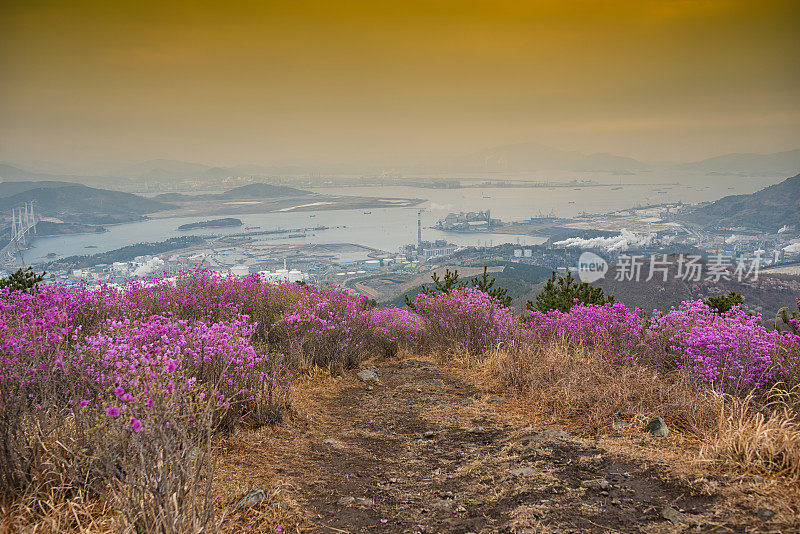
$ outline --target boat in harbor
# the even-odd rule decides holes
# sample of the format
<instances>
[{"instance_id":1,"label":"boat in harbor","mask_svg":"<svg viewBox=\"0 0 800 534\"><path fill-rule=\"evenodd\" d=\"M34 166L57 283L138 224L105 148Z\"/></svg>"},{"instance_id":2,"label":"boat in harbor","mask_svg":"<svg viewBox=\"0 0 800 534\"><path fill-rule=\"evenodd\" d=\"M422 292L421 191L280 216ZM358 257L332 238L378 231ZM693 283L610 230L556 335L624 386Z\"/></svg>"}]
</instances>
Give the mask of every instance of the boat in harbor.
<instances>
[{"instance_id":1,"label":"boat in harbor","mask_svg":"<svg viewBox=\"0 0 800 534\"><path fill-rule=\"evenodd\" d=\"M298 233L294 234L290 234L286 237L292 238L295 238L306 237L306 234L304 233Z\"/></svg>"},{"instance_id":2,"label":"boat in harbor","mask_svg":"<svg viewBox=\"0 0 800 534\"><path fill-rule=\"evenodd\" d=\"M245 230L254 230L259 229L262 227L260 226L251 226L249 227L245 227Z\"/></svg>"}]
</instances>

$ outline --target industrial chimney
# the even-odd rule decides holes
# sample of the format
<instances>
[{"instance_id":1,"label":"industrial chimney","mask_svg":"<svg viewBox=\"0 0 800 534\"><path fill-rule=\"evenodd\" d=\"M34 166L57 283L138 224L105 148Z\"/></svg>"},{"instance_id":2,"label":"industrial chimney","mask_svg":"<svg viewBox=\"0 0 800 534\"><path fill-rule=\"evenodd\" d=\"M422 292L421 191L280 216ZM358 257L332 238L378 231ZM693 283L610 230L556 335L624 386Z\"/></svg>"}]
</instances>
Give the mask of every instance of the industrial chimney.
<instances>
[{"instance_id":1,"label":"industrial chimney","mask_svg":"<svg viewBox=\"0 0 800 534\"><path fill-rule=\"evenodd\" d=\"M418 251L421 250L422 242L422 236L421 215L421 209L418 213Z\"/></svg>"}]
</instances>

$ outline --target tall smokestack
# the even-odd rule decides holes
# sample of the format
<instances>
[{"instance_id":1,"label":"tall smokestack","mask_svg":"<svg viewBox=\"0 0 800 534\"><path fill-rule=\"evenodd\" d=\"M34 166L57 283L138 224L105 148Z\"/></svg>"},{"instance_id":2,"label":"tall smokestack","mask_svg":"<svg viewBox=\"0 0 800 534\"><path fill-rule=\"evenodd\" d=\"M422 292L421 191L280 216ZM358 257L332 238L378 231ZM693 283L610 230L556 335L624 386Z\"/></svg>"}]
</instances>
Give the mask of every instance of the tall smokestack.
<instances>
[{"instance_id":1,"label":"tall smokestack","mask_svg":"<svg viewBox=\"0 0 800 534\"><path fill-rule=\"evenodd\" d=\"M418 214L418 248L421 248L422 242L422 236L421 215L421 211L419 211Z\"/></svg>"}]
</instances>

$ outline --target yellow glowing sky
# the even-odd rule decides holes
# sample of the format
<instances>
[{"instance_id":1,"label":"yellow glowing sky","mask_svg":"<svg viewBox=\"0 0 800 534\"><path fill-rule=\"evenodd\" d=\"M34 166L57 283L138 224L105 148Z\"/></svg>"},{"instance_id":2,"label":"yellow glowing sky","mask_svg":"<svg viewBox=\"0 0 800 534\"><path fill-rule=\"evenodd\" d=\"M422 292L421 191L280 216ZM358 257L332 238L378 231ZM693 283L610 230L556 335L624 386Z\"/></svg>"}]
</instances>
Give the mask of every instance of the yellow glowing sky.
<instances>
[{"instance_id":1,"label":"yellow glowing sky","mask_svg":"<svg viewBox=\"0 0 800 534\"><path fill-rule=\"evenodd\" d=\"M800 147L800 2L719 0L543 1L444 1L384 0L320 2L303 0L198 2L0 0L0 159L9 161L124 162L163 157L219 164L317 161L402 163L434 160L497 145L530 141L589 152L605 151L651 160L686 160L733 152L772 152Z\"/></svg>"}]
</instances>

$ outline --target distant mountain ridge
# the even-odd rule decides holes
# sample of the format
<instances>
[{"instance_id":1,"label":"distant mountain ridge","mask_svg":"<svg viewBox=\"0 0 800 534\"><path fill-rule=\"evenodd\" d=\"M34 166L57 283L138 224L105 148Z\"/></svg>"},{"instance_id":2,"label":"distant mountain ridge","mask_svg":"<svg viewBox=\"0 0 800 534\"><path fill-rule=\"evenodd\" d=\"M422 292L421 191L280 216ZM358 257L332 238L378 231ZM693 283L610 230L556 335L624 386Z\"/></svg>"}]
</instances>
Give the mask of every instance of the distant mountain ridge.
<instances>
[{"instance_id":1,"label":"distant mountain ridge","mask_svg":"<svg viewBox=\"0 0 800 534\"><path fill-rule=\"evenodd\" d=\"M692 162L663 164L645 162L629 157L606 153L586 153L563 150L536 143L519 143L488 148L435 164L413 165L398 168L399 172L424 173L433 172L462 173L555 171L624 173L653 170L666 170L701 172L726 176L789 176L800 172L800 149L768 154L744 153L732 153ZM96 176L82 176L65 173L40 173L28 171L8 163L0 163L0 180L65 180L99 186L114 184L123 186L132 182L161 182L175 180L218 179L234 176L296 176L312 173L345 174L354 173L371 174L380 173L381 167L357 164L352 165L319 163L291 165L265 165L245 164L230 166L215 166L199 163L165 159L155 159L131 165Z\"/></svg>"},{"instance_id":2,"label":"distant mountain ridge","mask_svg":"<svg viewBox=\"0 0 800 534\"><path fill-rule=\"evenodd\" d=\"M800 173L779 183L768 187L750 195L738 195L728 196L710 204L698 208L689 215L689 219L702 224L731 227L746 226L773 232L785 225L800 226Z\"/></svg>"},{"instance_id":3,"label":"distant mountain ridge","mask_svg":"<svg viewBox=\"0 0 800 534\"><path fill-rule=\"evenodd\" d=\"M280 166L249 165L245 164L228 167L222 166L214 166L197 163L163 159L147 161L121 168L110 173L114 177L119 178L150 181L162 181L172 179L196 179L201 178L218 179L233 176L245 176L292 175L304 174L311 171L311 166L292 165ZM327 170L335 170L331 168Z\"/></svg>"},{"instance_id":4,"label":"distant mountain ridge","mask_svg":"<svg viewBox=\"0 0 800 534\"><path fill-rule=\"evenodd\" d=\"M768 154L742 153L727 154L694 162L674 164L659 164L643 162L633 158L604 153L585 154L577 151L566 151L543 145L532 143L522 143L495 147L449 161L440 169L455 172L518 172L552 170L583 172L599 172L640 171L656 169L668 169L712 173L724 175L785 176L800 172L800 149Z\"/></svg>"},{"instance_id":5,"label":"distant mountain ridge","mask_svg":"<svg viewBox=\"0 0 800 534\"><path fill-rule=\"evenodd\" d=\"M30 179L36 176L36 174L8 164L0 163L0 177L4 180L25 180Z\"/></svg>"},{"instance_id":6,"label":"distant mountain ridge","mask_svg":"<svg viewBox=\"0 0 800 534\"><path fill-rule=\"evenodd\" d=\"M28 202L34 202L36 210L41 216L57 218L66 222L89 224L110 224L134 221L143 219L145 214L170 209L170 205L128 193L94 188L79 184L60 182L0 182L0 213L5 213Z\"/></svg>"},{"instance_id":7,"label":"distant mountain ridge","mask_svg":"<svg viewBox=\"0 0 800 534\"><path fill-rule=\"evenodd\" d=\"M174 202L200 200L245 200L302 196L312 195L313 193L295 188L262 183L253 183L231 189L218 194L208 194L194 195L175 193L167 193L159 195L153 198L159 201L168 202Z\"/></svg>"},{"instance_id":8,"label":"distant mountain ridge","mask_svg":"<svg viewBox=\"0 0 800 534\"><path fill-rule=\"evenodd\" d=\"M209 166L203 164L163 159L157 159L155 160L149 160L122 168L111 173L114 177L159 180L174 178L178 178L197 177L210 168Z\"/></svg>"},{"instance_id":9,"label":"distant mountain ridge","mask_svg":"<svg viewBox=\"0 0 800 534\"><path fill-rule=\"evenodd\" d=\"M772 175L776 174L785 176L800 172L800 149L769 154L756 154L752 153L730 154L706 159L696 162L677 165L676 168L683 170L693 170L729 174Z\"/></svg>"},{"instance_id":10,"label":"distant mountain ridge","mask_svg":"<svg viewBox=\"0 0 800 534\"><path fill-rule=\"evenodd\" d=\"M54 188L80 185L71 182L59 181L15 181L11 182L4 182L0 183L0 198L10 197L33 189Z\"/></svg>"},{"instance_id":11,"label":"distant mountain ridge","mask_svg":"<svg viewBox=\"0 0 800 534\"><path fill-rule=\"evenodd\" d=\"M566 151L543 145L532 143L521 143L495 147L452 160L441 167L445 170L456 172L482 172L486 171L505 172L517 172L547 170L591 171L600 171L643 170L650 166L633 158L604 153L586 154L575 151Z\"/></svg>"}]
</instances>

